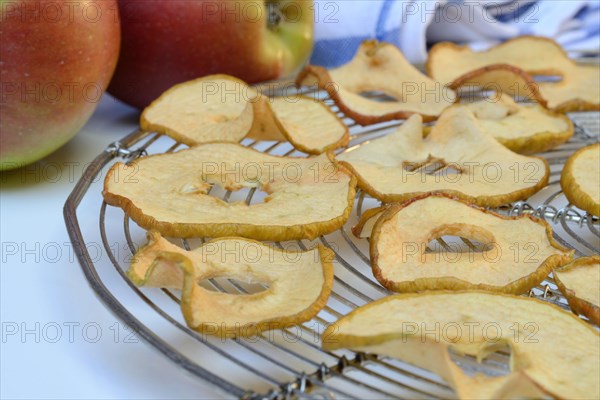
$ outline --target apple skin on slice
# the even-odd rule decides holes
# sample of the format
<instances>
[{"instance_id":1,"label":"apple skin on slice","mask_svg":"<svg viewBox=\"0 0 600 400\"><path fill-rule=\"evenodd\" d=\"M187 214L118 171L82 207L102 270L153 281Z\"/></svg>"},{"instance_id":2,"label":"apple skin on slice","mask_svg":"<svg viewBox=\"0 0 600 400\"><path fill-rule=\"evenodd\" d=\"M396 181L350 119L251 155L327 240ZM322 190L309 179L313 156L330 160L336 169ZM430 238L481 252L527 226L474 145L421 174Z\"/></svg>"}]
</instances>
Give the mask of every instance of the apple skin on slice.
<instances>
[{"instance_id":1,"label":"apple skin on slice","mask_svg":"<svg viewBox=\"0 0 600 400\"><path fill-rule=\"evenodd\" d=\"M587 399L600 397L600 336L595 329L574 315L552 304L531 298L480 291L447 292L439 291L390 296L358 308L329 326L322 335L322 347L330 351L342 348L392 357L431 371L445 379L461 399L544 398L570 398ZM449 351L474 356L480 361L501 348L510 351L510 373L502 376L474 375L465 373L451 358Z\"/></svg>"},{"instance_id":2,"label":"apple skin on slice","mask_svg":"<svg viewBox=\"0 0 600 400\"><path fill-rule=\"evenodd\" d=\"M472 89L478 89L484 91L494 91L497 93L504 93L513 97L522 97L530 99L545 107L547 106L547 102L540 92L538 85L532 77L520 69L511 65L505 64L492 64L464 74L454 80L449 87L457 91L468 88L467 94Z\"/></svg>"}]
</instances>

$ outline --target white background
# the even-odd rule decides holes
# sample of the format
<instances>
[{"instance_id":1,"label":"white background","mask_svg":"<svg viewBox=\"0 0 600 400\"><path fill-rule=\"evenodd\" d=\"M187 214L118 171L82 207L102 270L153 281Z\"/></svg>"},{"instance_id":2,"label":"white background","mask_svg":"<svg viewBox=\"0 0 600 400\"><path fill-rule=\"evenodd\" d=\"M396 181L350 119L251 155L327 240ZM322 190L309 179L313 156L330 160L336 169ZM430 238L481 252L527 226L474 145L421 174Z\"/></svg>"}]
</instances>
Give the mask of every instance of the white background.
<instances>
[{"instance_id":1,"label":"white background","mask_svg":"<svg viewBox=\"0 0 600 400\"><path fill-rule=\"evenodd\" d=\"M71 142L47 158L25 169L1 174L0 206L2 257L0 281L2 335L0 343L0 397L4 399L70 399L117 399L216 398L220 396L207 385L186 373L129 332L100 302L88 286L70 246L62 214L64 202L88 163L110 143L123 137L137 127L138 112L106 96L87 125ZM97 220L98 208L78 211Z\"/></svg>"}]
</instances>

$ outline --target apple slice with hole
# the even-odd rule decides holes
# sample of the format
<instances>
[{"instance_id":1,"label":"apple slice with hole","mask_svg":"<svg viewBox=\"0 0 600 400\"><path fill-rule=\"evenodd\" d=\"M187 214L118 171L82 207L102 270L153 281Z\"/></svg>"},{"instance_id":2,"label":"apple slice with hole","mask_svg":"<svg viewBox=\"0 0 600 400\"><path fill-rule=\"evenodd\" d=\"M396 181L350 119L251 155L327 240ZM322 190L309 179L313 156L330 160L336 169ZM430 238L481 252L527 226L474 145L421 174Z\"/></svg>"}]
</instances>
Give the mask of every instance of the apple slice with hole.
<instances>
[{"instance_id":1,"label":"apple slice with hole","mask_svg":"<svg viewBox=\"0 0 600 400\"><path fill-rule=\"evenodd\" d=\"M397 119L405 119L414 114L420 114L426 122L436 119L444 109L454 103L456 96L455 92L423 74L407 61L399 49L390 43L368 40L363 42L352 60L342 66L328 70L320 66L308 65L301 72L296 79L297 86L311 86L326 91L340 109L359 124L366 125ZM381 92L392 98L394 101L378 101L362 95L367 92Z\"/></svg>"},{"instance_id":2,"label":"apple slice with hole","mask_svg":"<svg viewBox=\"0 0 600 400\"><path fill-rule=\"evenodd\" d=\"M370 257L374 275L383 286L396 292L413 292L427 290L441 290L480 289L515 294L524 293L542 281L554 268L566 264L572 259L574 251L563 247L554 240L550 226L544 221L527 215L513 217L503 216L444 194L428 194L410 200L402 204L393 204L383 213L374 225L370 242ZM429 242L447 235L451 235L482 243L483 250L447 242L442 252L432 252L428 247Z\"/></svg>"},{"instance_id":3,"label":"apple slice with hole","mask_svg":"<svg viewBox=\"0 0 600 400\"><path fill-rule=\"evenodd\" d=\"M484 51L474 51L468 46L461 46L448 42L437 43L429 52L426 67L428 75L444 84L455 88L468 83L478 82L479 86L504 90L510 93L535 98L539 102L556 112L587 111L600 109L600 68L596 65L580 65L570 58L564 49L555 41L548 38L524 35L507 41ZM560 80L534 82L535 75L560 77Z\"/></svg>"},{"instance_id":4,"label":"apple slice with hole","mask_svg":"<svg viewBox=\"0 0 600 400\"><path fill-rule=\"evenodd\" d=\"M188 325L199 332L224 337L254 336L264 330L281 329L310 320L325 306L333 284L333 252L322 245L306 251L291 251L274 248L259 242L241 238L225 238L212 240L191 251L187 251L171 243L155 232L149 232L149 243L136 253L127 274L136 285L143 286L182 289L181 308ZM264 285L264 290L253 293L221 293L206 289L200 283L205 280L220 277Z\"/></svg>"},{"instance_id":5,"label":"apple slice with hole","mask_svg":"<svg viewBox=\"0 0 600 400\"><path fill-rule=\"evenodd\" d=\"M373 197L387 203L405 201L416 196L431 192L441 192L450 194L481 206L495 207L530 197L547 184L550 173L547 161L540 157L524 156L507 149L488 133L481 129L476 117L470 110L463 107L449 107L444 112L425 138L422 118L418 115L413 115L395 131L351 148L335 157L340 163L350 169L357 177L360 188Z\"/></svg>"},{"instance_id":6,"label":"apple slice with hole","mask_svg":"<svg viewBox=\"0 0 600 400\"><path fill-rule=\"evenodd\" d=\"M509 96L498 92L495 97L471 103L457 105L453 107L465 107L473 112L482 131L486 132L512 151L521 154L532 154L547 151L564 143L570 139L574 132L574 126L569 117L563 114L551 112L538 104L518 104Z\"/></svg>"},{"instance_id":7,"label":"apple slice with hole","mask_svg":"<svg viewBox=\"0 0 600 400\"><path fill-rule=\"evenodd\" d=\"M595 329L574 315L546 302L530 298L480 291L449 292L439 291L390 296L356 309L329 326L322 335L322 347L330 351L343 348L393 357L436 373L446 380L461 399L539 398L600 398L600 337ZM510 351L509 373L502 376L492 376L481 374L468 374L452 360L450 352L474 356L479 363L500 348Z\"/></svg>"},{"instance_id":8,"label":"apple slice with hole","mask_svg":"<svg viewBox=\"0 0 600 400\"><path fill-rule=\"evenodd\" d=\"M169 237L214 237L240 236L253 239L278 241L298 239L312 239L340 228L348 218L354 202L356 179L343 167L336 165L330 153L308 158L269 155L236 143L207 143L172 153L158 154L140 158L128 164L120 162L114 164L106 175L103 196L108 204L123 208L130 217L143 228L156 230ZM244 189L259 190L265 193L264 201L251 203L243 201L228 202L207 193L212 184L233 192Z\"/></svg>"}]
</instances>

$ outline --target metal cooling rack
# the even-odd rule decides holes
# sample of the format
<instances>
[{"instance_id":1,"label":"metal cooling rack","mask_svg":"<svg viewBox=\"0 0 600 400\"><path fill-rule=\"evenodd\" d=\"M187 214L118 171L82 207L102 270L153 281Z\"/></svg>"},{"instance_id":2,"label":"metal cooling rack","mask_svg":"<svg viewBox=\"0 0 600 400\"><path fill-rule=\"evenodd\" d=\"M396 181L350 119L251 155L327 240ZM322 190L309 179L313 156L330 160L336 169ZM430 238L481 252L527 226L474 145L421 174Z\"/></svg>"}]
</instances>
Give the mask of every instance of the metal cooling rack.
<instances>
[{"instance_id":1,"label":"metal cooling rack","mask_svg":"<svg viewBox=\"0 0 600 400\"><path fill-rule=\"evenodd\" d=\"M320 349L320 335L328 324L360 306L390 294L373 277L369 262L368 241L354 238L350 230L365 209L379 205L378 201L358 192L350 220L340 230L312 241L306 240L270 244L283 248L308 249L321 242L336 252L334 287L328 304L313 320L282 331L266 332L255 338L223 340L199 334L186 326L179 308L179 293L175 291L135 287L125 275L129 260L139 245L145 243L145 233L119 209L100 202L98 225L80 225L76 209L96 188L88 190L115 161L129 161L145 155L176 151L186 146L154 133L137 131L110 146L94 160L66 202L65 217L69 233L84 273L93 290L112 312L152 346L185 370L222 390L224 395L250 399L309 398L323 399L336 398L360 399L371 398L454 398L453 392L443 380L430 372L394 359L342 350L330 352ZM575 249L580 256L598 253L600 248L600 224L598 219L572 206L561 192L559 182L561 169L568 156L581 147L597 141L600 130L600 112L570 114L576 126L576 134L567 144L543 154L551 166L550 184L525 202L510 204L495 211L510 215L533 214L549 221L559 242ZM364 127L343 116L331 101L323 99L350 127L352 147L386 134L398 127L401 120ZM454 360L465 369L496 375L508 372L508 353L499 352L492 355L479 365L474 358L453 355ZM528 294L568 309L568 305L550 276L541 284ZM266 153L291 156L304 155L287 143L244 140L242 144ZM208 289L230 293L251 293L262 289L255 285L228 279L215 279L207 283ZM249 204L262 201L263 195L255 190L230 192L214 187L211 194L227 201L244 201ZM93 262L86 245L86 238L99 233L110 263ZM462 245L475 249L479 246L463 238L438 238L438 245L449 251L449 241L456 240ZM187 249L197 246L202 240L179 240L174 242Z\"/></svg>"}]
</instances>

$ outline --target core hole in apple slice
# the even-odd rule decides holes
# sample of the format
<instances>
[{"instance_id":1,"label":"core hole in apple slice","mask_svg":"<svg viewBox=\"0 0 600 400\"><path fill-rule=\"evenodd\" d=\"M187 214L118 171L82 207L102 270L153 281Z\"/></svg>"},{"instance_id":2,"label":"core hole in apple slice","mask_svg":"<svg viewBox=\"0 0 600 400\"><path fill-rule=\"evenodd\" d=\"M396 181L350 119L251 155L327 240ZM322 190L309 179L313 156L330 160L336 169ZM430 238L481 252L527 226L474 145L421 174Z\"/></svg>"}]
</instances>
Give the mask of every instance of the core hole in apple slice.
<instances>
[{"instance_id":1,"label":"core hole in apple slice","mask_svg":"<svg viewBox=\"0 0 600 400\"><path fill-rule=\"evenodd\" d=\"M511 371L510 363L511 349L509 345L505 343L498 343L494 344L489 344L486 348L486 352L483 356L477 357L473 355L462 354L449 346L447 350L451 361L463 371L467 376L472 377L482 373L486 376L491 377L497 377L509 375ZM463 332L452 332L452 327L447 326L445 333L451 340L453 335L458 335Z\"/></svg>"},{"instance_id":2,"label":"core hole in apple slice","mask_svg":"<svg viewBox=\"0 0 600 400\"><path fill-rule=\"evenodd\" d=\"M390 94L388 94L383 91L363 91L365 92L360 92L359 95L368 99L374 100L382 102L396 102L400 101L398 98Z\"/></svg>"},{"instance_id":3,"label":"core hole in apple slice","mask_svg":"<svg viewBox=\"0 0 600 400\"><path fill-rule=\"evenodd\" d=\"M442 158L434 157L430 155L424 160L420 161L404 161L402 164L403 169L408 172L418 172L427 175L435 175L440 177L444 177L452 175L457 175L462 174L463 170L458 163L451 162L447 162Z\"/></svg>"},{"instance_id":4,"label":"core hole in apple slice","mask_svg":"<svg viewBox=\"0 0 600 400\"><path fill-rule=\"evenodd\" d=\"M441 225L433 229L430 233L430 240L426 250L431 249L435 253L443 252L446 253L465 253L479 248L479 252L491 251L497 249L494 244L495 240L493 233L482 227L466 223L453 223ZM478 243L479 247L476 246L472 243Z\"/></svg>"},{"instance_id":5,"label":"core hole in apple slice","mask_svg":"<svg viewBox=\"0 0 600 400\"><path fill-rule=\"evenodd\" d=\"M445 236L440 236L433 239L427 244L425 251L426 254L431 253L440 253L443 255L449 253L483 253L491 251L494 249L493 243L488 242L484 242L474 239L450 235L443 235Z\"/></svg>"},{"instance_id":6,"label":"core hole in apple slice","mask_svg":"<svg viewBox=\"0 0 600 400\"><path fill-rule=\"evenodd\" d=\"M198 285L209 291L216 292L221 292L224 290L232 295L245 295L262 293L269 290L269 284L270 283L255 279L249 279L245 277L218 276L220 277L205 278L198 281Z\"/></svg>"},{"instance_id":7,"label":"core hole in apple slice","mask_svg":"<svg viewBox=\"0 0 600 400\"><path fill-rule=\"evenodd\" d=\"M223 201L226 203L233 203L244 202L248 204L256 204L264 202L269 195L269 194L259 183L255 186L244 186L237 188L224 188L221 184L215 183L210 183L210 190L205 193L215 198Z\"/></svg>"}]
</instances>

